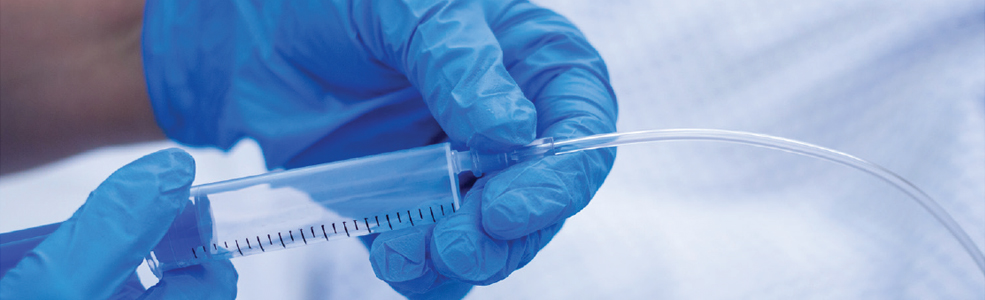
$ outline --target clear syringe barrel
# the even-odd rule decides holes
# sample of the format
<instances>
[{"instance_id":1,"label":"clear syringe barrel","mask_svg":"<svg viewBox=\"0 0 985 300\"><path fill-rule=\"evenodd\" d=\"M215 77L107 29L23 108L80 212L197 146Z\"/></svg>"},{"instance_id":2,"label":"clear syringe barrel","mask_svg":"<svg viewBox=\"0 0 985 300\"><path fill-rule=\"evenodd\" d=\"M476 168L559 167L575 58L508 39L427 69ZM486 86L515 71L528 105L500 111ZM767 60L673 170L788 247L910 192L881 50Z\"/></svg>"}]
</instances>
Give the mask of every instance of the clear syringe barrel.
<instances>
[{"instance_id":1,"label":"clear syringe barrel","mask_svg":"<svg viewBox=\"0 0 985 300\"><path fill-rule=\"evenodd\" d=\"M434 145L291 170L276 172L193 187L190 192L190 202L176 219L160 243L151 251L146 260L157 276L168 270L198 264L208 260L225 259L285 249L342 238L432 224L459 208L458 174L461 163L470 163L470 158L451 149L448 143Z\"/></svg>"}]
</instances>

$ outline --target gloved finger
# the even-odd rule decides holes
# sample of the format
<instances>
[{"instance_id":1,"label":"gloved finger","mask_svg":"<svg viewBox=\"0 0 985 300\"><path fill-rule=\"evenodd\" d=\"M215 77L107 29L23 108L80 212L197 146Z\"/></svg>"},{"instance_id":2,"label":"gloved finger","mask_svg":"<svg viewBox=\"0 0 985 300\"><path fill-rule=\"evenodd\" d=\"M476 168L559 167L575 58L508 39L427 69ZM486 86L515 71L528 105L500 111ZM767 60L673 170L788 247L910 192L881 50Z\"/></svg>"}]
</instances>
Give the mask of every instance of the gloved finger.
<instances>
[{"instance_id":1,"label":"gloved finger","mask_svg":"<svg viewBox=\"0 0 985 300\"><path fill-rule=\"evenodd\" d=\"M503 47L505 64L524 92L531 96L538 112L538 136L550 136L559 140L615 131L617 107L604 62L574 25L552 11L527 3L519 3L508 7L494 25L496 35ZM489 182L482 200L483 225L487 233L498 239L516 239L550 226L575 214L586 206L609 172L615 157L615 149L603 149L546 158L535 163L515 166L504 171Z\"/></svg>"},{"instance_id":2,"label":"gloved finger","mask_svg":"<svg viewBox=\"0 0 985 300\"><path fill-rule=\"evenodd\" d=\"M238 274L229 260L218 260L184 268L165 271L160 281L154 286L147 290L139 299L236 299Z\"/></svg>"},{"instance_id":3,"label":"gloved finger","mask_svg":"<svg viewBox=\"0 0 985 300\"><path fill-rule=\"evenodd\" d=\"M410 299L460 299L471 289L471 285L451 280L435 271L429 258L428 247L434 225L410 228L406 230L385 232L378 235L370 248L370 259L374 272L378 278L385 281L395 290Z\"/></svg>"},{"instance_id":4,"label":"gloved finger","mask_svg":"<svg viewBox=\"0 0 985 300\"><path fill-rule=\"evenodd\" d=\"M505 264L508 256L508 245L506 241L494 240L487 237L481 227L480 196L487 180L483 178L478 180L466 196L459 210L447 217L435 226L430 248L435 266L445 274L453 278L468 282L481 282L497 275Z\"/></svg>"},{"instance_id":5,"label":"gloved finger","mask_svg":"<svg viewBox=\"0 0 985 300\"><path fill-rule=\"evenodd\" d=\"M523 164L508 168L490 180L483 194L483 226L491 236L501 239L512 239L521 237L549 226L576 214L588 204L610 171L615 159L615 149L609 148L550 157L528 164ZM601 118L593 116L573 116L545 126L544 136L552 136L564 139L614 131L614 125Z\"/></svg>"},{"instance_id":6,"label":"gloved finger","mask_svg":"<svg viewBox=\"0 0 985 300\"><path fill-rule=\"evenodd\" d=\"M450 280L436 271L431 260L432 253L430 247L434 225L427 225L409 228L405 230L384 232L379 234L374 240L370 250L370 259L374 272L379 279L383 280L401 294L410 298L434 294L434 291L444 285L459 286L462 296L469 291L471 285ZM455 213L449 216L455 216L463 213L463 208L459 207ZM439 224L446 222L449 217L438 221ZM462 297L449 297L453 295L446 295L449 299ZM477 207L474 205L465 207Z\"/></svg>"},{"instance_id":7,"label":"gloved finger","mask_svg":"<svg viewBox=\"0 0 985 300\"><path fill-rule=\"evenodd\" d=\"M45 240L23 258L14 269L10 270L0 283L0 299L101 299L109 297L128 277L163 236L175 217L188 200L190 185L194 177L194 161L187 153L178 149L167 149L145 156L119 169L91 193L85 204Z\"/></svg>"},{"instance_id":8,"label":"gloved finger","mask_svg":"<svg viewBox=\"0 0 985 300\"><path fill-rule=\"evenodd\" d=\"M533 233L526 237L512 240L499 240L491 237L482 229L481 220L480 205L482 190L486 183L486 179L480 179L467 196L460 210L440 222L435 226L430 244L431 256L435 268L440 274L459 281L480 285L487 285L504 279L514 271L524 266L554 235L560 228L561 224Z\"/></svg>"},{"instance_id":9,"label":"gloved finger","mask_svg":"<svg viewBox=\"0 0 985 300\"><path fill-rule=\"evenodd\" d=\"M482 226L489 235L498 239L516 239L538 231L570 217L585 207L603 182L611 168L615 155L614 150L600 149L587 152L550 157L528 164L522 164L509 168L490 180L482 196Z\"/></svg>"},{"instance_id":10,"label":"gloved finger","mask_svg":"<svg viewBox=\"0 0 985 300\"><path fill-rule=\"evenodd\" d=\"M405 230L385 232L376 237L370 249L370 258L372 267L377 277L388 283L396 289L413 293L418 293L428 290L436 283L437 275L427 260L427 244L430 239L433 225L427 225L410 228Z\"/></svg>"},{"instance_id":11,"label":"gloved finger","mask_svg":"<svg viewBox=\"0 0 985 300\"><path fill-rule=\"evenodd\" d=\"M452 140L464 142L471 148L486 151L501 151L531 142L535 137L536 114L533 104L527 100L504 66L502 50L486 20L497 13L488 7L489 1L365 1L353 4L357 30L374 55L405 74L412 84L418 88L434 117Z\"/></svg>"}]
</instances>

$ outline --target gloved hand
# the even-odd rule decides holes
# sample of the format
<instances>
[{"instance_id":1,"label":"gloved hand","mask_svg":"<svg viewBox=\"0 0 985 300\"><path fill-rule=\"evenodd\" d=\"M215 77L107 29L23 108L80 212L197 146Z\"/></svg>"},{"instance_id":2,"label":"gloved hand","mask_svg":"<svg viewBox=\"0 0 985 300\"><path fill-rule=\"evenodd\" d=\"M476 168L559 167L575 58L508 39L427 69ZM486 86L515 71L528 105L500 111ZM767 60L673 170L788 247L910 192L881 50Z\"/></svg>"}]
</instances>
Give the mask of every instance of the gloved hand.
<instances>
[{"instance_id":1,"label":"gloved hand","mask_svg":"<svg viewBox=\"0 0 985 300\"><path fill-rule=\"evenodd\" d=\"M171 223L188 201L190 185L194 177L194 160L180 149L168 149L145 156L119 169L90 194L85 204L6 273L0 281L0 299L105 299L111 297L115 299L174 299L235 299L237 275L229 261L220 261L166 272L158 284L146 291L133 275L138 265L164 235Z\"/></svg>"},{"instance_id":2,"label":"gloved hand","mask_svg":"<svg viewBox=\"0 0 985 300\"><path fill-rule=\"evenodd\" d=\"M144 58L149 90L159 124L171 138L187 143L227 148L243 137L253 138L263 147L268 166L289 168L419 146L442 140L445 133L451 140L482 151L501 151L531 142L536 137L550 136L561 139L614 131L617 107L603 60L572 24L554 12L523 1L311 1L235 3L152 1L147 4L144 31ZM597 150L528 162L482 178L464 198L462 210L431 228L382 234L372 244L371 257L376 275L409 297L461 297L474 284L489 284L502 279L531 260L560 228L563 221L585 207L606 176L614 160L615 150Z\"/></svg>"}]
</instances>

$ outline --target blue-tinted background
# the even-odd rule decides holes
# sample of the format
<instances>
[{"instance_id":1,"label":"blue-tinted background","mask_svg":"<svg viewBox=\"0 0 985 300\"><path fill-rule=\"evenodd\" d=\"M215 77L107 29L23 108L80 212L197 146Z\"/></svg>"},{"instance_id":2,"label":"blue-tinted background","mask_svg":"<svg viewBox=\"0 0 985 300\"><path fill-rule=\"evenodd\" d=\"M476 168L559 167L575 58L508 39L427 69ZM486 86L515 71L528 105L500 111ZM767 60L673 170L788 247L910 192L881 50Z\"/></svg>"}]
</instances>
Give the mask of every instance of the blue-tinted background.
<instances>
[{"instance_id":1,"label":"blue-tinted background","mask_svg":"<svg viewBox=\"0 0 985 300\"><path fill-rule=\"evenodd\" d=\"M985 247L985 4L981 1L719 0L667 1L556 1L537 1L564 14L580 27L606 60L620 104L619 131L689 127L752 131L796 139L847 152L894 170L934 197L966 229L980 249ZM527 298L806 299L814 298L919 299L985 299L985 278L949 234L917 205L883 182L841 166L771 150L701 141L624 147L606 184L586 210L574 217L533 262L499 284L473 289L471 299ZM374 276L362 245L353 239L234 260L240 274L239 299L302 298L399 298ZM161 142L93 151L47 167L0 178L0 232L65 220L83 202L87 194L113 170L136 158L174 143ZM246 140L228 154L205 149L190 150L198 161L198 184L264 172L257 145ZM144 283L154 283L153 276L142 267Z\"/></svg>"}]
</instances>

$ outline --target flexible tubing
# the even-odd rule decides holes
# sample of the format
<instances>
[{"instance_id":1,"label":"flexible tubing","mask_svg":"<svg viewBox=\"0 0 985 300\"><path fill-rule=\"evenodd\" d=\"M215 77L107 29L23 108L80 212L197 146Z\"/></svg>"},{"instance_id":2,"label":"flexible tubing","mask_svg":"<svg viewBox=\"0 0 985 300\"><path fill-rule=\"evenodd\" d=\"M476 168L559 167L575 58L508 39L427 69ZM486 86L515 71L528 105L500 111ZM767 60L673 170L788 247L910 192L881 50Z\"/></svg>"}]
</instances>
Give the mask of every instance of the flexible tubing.
<instances>
[{"instance_id":1,"label":"flexible tubing","mask_svg":"<svg viewBox=\"0 0 985 300\"><path fill-rule=\"evenodd\" d=\"M668 129L666 130L651 130L597 135L554 142L554 148L556 155L594 149L605 148L647 142L694 140L718 141L745 144L779 150L839 163L875 176L892 185L909 196L937 219L955 238L976 263L980 271L985 275L985 256L958 223L934 200L924 192L902 177L880 166L845 153L798 141L767 135L736 131L708 129Z\"/></svg>"}]
</instances>

